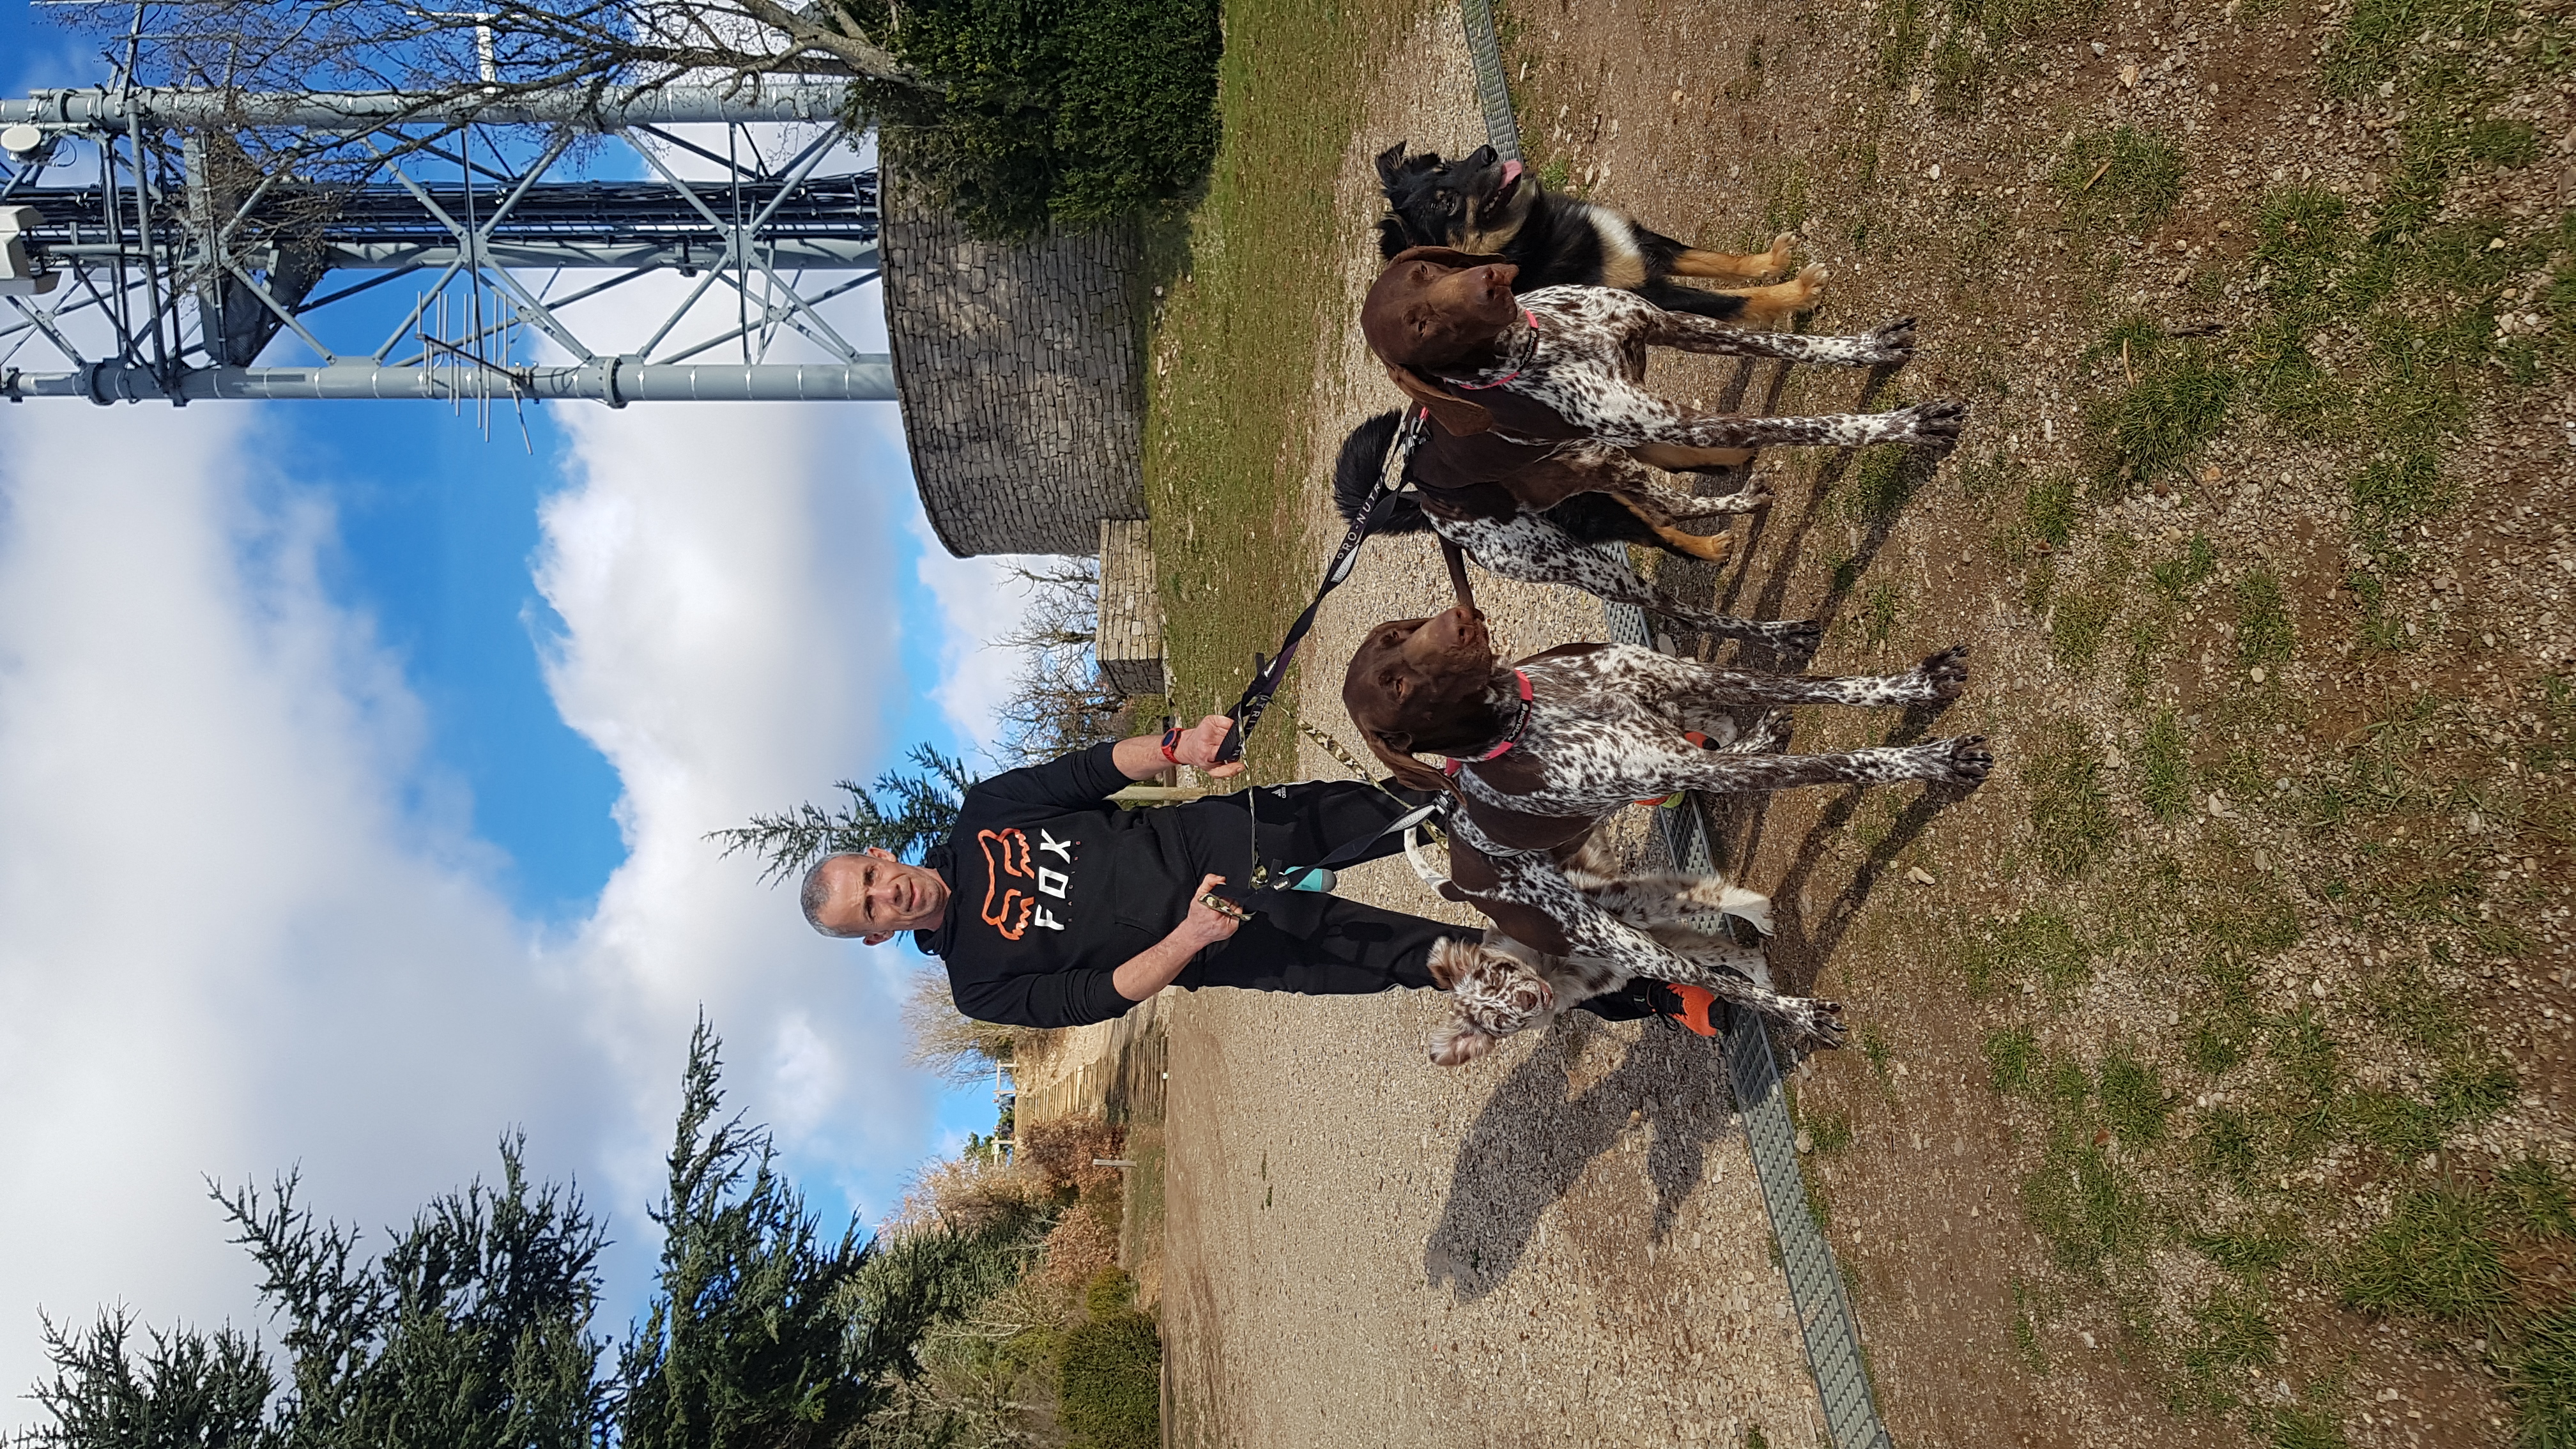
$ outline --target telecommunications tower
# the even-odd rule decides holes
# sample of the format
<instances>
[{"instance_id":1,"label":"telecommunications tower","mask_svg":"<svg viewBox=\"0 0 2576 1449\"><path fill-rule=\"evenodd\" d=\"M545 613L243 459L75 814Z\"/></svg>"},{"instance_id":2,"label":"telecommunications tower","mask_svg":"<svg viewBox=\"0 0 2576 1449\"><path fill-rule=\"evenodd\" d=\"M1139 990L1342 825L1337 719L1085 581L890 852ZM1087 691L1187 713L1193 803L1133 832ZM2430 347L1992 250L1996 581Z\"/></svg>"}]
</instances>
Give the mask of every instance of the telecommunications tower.
<instances>
[{"instance_id":1,"label":"telecommunications tower","mask_svg":"<svg viewBox=\"0 0 2576 1449\"><path fill-rule=\"evenodd\" d=\"M393 398L491 401L894 400L890 358L856 351L819 308L879 275L877 172L858 168L840 123L844 85L779 76L739 84L436 98L391 92L257 93L132 85L130 68L112 85L0 102L0 396L140 400ZM640 345L607 351L605 298L633 299L662 276ZM618 335L638 332L631 305L612 309ZM598 165L610 145L641 160L624 168ZM642 180L575 179L619 168Z\"/></svg>"}]
</instances>

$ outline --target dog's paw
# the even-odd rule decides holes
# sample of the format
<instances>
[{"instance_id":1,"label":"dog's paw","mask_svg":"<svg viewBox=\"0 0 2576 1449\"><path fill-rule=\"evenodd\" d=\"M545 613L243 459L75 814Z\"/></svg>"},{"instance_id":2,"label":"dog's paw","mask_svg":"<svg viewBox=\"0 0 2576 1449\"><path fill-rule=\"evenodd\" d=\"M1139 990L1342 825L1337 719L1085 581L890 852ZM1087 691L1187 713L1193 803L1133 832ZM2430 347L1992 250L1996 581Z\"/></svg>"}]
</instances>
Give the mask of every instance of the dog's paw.
<instances>
[{"instance_id":1,"label":"dog's paw","mask_svg":"<svg viewBox=\"0 0 2576 1449\"><path fill-rule=\"evenodd\" d=\"M1905 425L1908 436L1917 441L1946 443L1956 439L1964 429L1970 404L1961 399L1938 399L1901 410L1907 419Z\"/></svg>"},{"instance_id":2,"label":"dog's paw","mask_svg":"<svg viewBox=\"0 0 2576 1449\"><path fill-rule=\"evenodd\" d=\"M1838 1002L1814 998L1785 998L1780 1019L1796 1033L1824 1048L1838 1048L1845 1044L1845 1028L1840 1018L1842 1008Z\"/></svg>"},{"instance_id":3,"label":"dog's paw","mask_svg":"<svg viewBox=\"0 0 2576 1449\"><path fill-rule=\"evenodd\" d=\"M1983 736L1969 735L1934 741L1924 748L1934 752L1940 773L1931 777L1935 782L1962 789L1973 788L1983 782L1991 771L1993 759Z\"/></svg>"},{"instance_id":4,"label":"dog's paw","mask_svg":"<svg viewBox=\"0 0 2576 1449\"><path fill-rule=\"evenodd\" d=\"M1967 657L1968 645L1959 644L1924 658L1912 672L1934 699L1954 699L1964 692L1968 679Z\"/></svg>"},{"instance_id":5,"label":"dog's paw","mask_svg":"<svg viewBox=\"0 0 2576 1449\"><path fill-rule=\"evenodd\" d=\"M1916 349L1916 318L1905 317L1873 329L1863 335L1872 353L1872 360L1881 363L1900 363L1911 359Z\"/></svg>"},{"instance_id":6,"label":"dog's paw","mask_svg":"<svg viewBox=\"0 0 2576 1449\"><path fill-rule=\"evenodd\" d=\"M1810 658L1820 649L1823 635L1823 625L1817 620L1779 621L1773 628L1772 636L1775 647L1802 660Z\"/></svg>"},{"instance_id":7,"label":"dog's paw","mask_svg":"<svg viewBox=\"0 0 2576 1449\"><path fill-rule=\"evenodd\" d=\"M1827 285L1829 278L1829 271L1822 263L1810 263L1799 271L1790 285L1798 289L1799 296L1797 305L1802 309L1816 305Z\"/></svg>"},{"instance_id":8,"label":"dog's paw","mask_svg":"<svg viewBox=\"0 0 2576 1449\"><path fill-rule=\"evenodd\" d=\"M1787 269L1793 256L1796 239L1795 233L1783 232L1774 237L1764 259L1766 272L1779 272Z\"/></svg>"},{"instance_id":9,"label":"dog's paw","mask_svg":"<svg viewBox=\"0 0 2576 1449\"><path fill-rule=\"evenodd\" d=\"M1764 487L1755 484L1729 497L1734 506L1730 511L1738 513L1748 513L1766 510L1775 502L1774 496Z\"/></svg>"}]
</instances>

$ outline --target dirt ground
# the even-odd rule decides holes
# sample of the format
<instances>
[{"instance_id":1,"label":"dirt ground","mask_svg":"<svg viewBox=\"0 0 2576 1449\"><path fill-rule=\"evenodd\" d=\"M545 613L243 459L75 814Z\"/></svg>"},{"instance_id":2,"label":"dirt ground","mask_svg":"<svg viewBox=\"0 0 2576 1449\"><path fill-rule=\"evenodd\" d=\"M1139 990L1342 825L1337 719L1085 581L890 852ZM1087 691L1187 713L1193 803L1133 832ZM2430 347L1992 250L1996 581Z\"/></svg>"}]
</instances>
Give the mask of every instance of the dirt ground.
<instances>
[{"instance_id":1,"label":"dirt ground","mask_svg":"<svg viewBox=\"0 0 2576 1449\"><path fill-rule=\"evenodd\" d=\"M1905 792L1808 792L1715 817L1726 866L1778 902L1783 983L1844 1001L1858 1044L1796 1073L1813 1195L1852 1287L1882 1408L1897 1443L2396 1445L2562 1442L2576 1335L2570 1071L2571 668L2567 480L2576 457L2575 126L2567 6L2399 6L1810 4L1778 13L1620 1L1514 4L1505 17L1525 146L1543 174L1695 242L1745 250L1788 228L1834 276L1814 331L1921 317L1926 350L1878 404L1941 393L1974 399L1971 434L1933 473L1869 459L1766 457L1774 508L1749 527L1742 570L1669 574L1749 615L1829 620L1821 673L1887 670L1955 640L1975 649L1971 694L1920 732L1988 734L2003 764L1983 791L1937 810ZM1822 1428L1715 1060L1672 1033L1576 1026L1453 1074L1421 1063L1435 1001L1275 1002L1210 992L1172 1012L1163 1306L1175 1444L1816 1442ZM1374 86L1340 178L1350 314L1375 267L1369 154L1397 138L1459 152L1482 139L1453 10L1440 5ZM1433 607L1446 589L1429 548L1377 542L1306 648L1337 664L1366 625ZM1393 403L1351 332L1304 402L1318 474L1351 423ZM1479 592L1515 651L1600 635L1590 601L1492 583ZM1813 714L1794 749L1880 742L1896 721ZM1349 740L1334 668L1307 667L1299 717ZM1653 384L1675 397L1719 397L1726 365L1658 359ZM1437 914L1400 863L1386 863L1353 893ZM1852 406L1850 380L1791 378L1783 412ZM1319 560L1342 527L1316 499L1309 545ZM1309 745L1303 774L1346 773Z\"/></svg>"},{"instance_id":2,"label":"dirt ground","mask_svg":"<svg viewBox=\"0 0 2576 1449\"><path fill-rule=\"evenodd\" d=\"M1674 1030L1594 1024L1515 1044L1469 1071L1445 1074L1424 1062L1422 1042L1444 1011L1430 993L1335 1002L1213 992L1179 998L1170 1021L1162 1299L1171 1440L1176 1445L1742 1443L1751 1428L1782 1444L1816 1443L1823 1430L1751 1169L1712 1050ZM1351 318L1375 266L1370 155L1393 138L1464 150L1482 139L1455 11L1430 5L1406 54L1427 65L1381 84L1341 169L1342 286ZM1418 540L1382 539L1324 609L1305 656L1337 665L1373 623L1418 614L1448 589L1436 550ZM1478 597L1515 653L1602 634L1600 605L1585 597L1485 580ZM1309 455L1328 459L1350 425L1398 401L1369 366L1353 325L1307 403ZM1344 894L1424 914L1468 919L1427 893L1399 858L1347 872ZM1334 667L1303 667L1296 712L1352 744ZM1325 556L1344 529L1320 495L1308 521L1311 551ZM1309 740L1298 753L1302 777L1348 778L1344 766Z\"/></svg>"}]
</instances>

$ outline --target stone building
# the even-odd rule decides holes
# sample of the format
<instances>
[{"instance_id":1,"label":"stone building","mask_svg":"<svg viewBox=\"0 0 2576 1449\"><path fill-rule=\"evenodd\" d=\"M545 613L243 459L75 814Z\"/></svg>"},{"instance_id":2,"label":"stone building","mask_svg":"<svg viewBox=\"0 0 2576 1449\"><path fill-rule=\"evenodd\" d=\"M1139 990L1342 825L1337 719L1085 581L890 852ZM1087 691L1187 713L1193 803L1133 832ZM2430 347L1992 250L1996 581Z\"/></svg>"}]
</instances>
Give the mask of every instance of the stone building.
<instances>
[{"instance_id":1,"label":"stone building","mask_svg":"<svg viewBox=\"0 0 2576 1449\"><path fill-rule=\"evenodd\" d=\"M888 167L880 193L885 310L908 449L926 514L942 544L959 557L1001 553L1099 554L1102 562L1102 624L1096 650L1104 676L1127 694L1162 690L1160 621L1141 472L1144 409L1141 244L1131 228L1003 245L974 239L940 207L900 181Z\"/></svg>"}]
</instances>

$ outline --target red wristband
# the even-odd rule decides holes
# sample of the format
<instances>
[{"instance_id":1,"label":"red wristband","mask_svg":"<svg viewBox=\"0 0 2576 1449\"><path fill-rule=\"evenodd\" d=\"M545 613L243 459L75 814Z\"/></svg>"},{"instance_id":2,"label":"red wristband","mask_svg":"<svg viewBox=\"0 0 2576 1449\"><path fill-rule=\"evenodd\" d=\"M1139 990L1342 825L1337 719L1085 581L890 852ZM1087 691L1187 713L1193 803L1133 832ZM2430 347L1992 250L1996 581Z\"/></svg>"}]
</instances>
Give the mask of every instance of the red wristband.
<instances>
[{"instance_id":1,"label":"red wristband","mask_svg":"<svg viewBox=\"0 0 2576 1449\"><path fill-rule=\"evenodd\" d=\"M1166 730L1161 742L1160 749L1163 758L1170 763L1178 764L1175 748L1183 733L1178 727Z\"/></svg>"}]
</instances>

